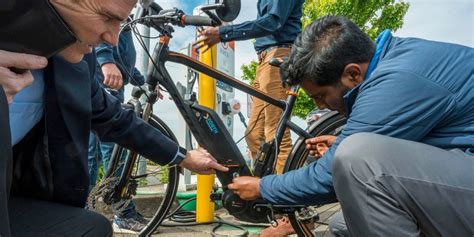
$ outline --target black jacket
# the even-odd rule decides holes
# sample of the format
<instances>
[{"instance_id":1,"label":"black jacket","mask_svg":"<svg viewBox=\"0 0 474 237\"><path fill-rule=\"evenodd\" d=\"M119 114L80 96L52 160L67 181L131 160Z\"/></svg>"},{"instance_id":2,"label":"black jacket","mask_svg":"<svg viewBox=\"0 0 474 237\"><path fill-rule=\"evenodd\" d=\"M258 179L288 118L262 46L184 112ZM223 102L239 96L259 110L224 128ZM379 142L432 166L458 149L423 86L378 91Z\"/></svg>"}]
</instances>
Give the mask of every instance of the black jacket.
<instances>
[{"instance_id":1,"label":"black jacket","mask_svg":"<svg viewBox=\"0 0 474 237\"><path fill-rule=\"evenodd\" d=\"M160 164L167 164L173 159L179 146L161 133L135 116L134 111L122 109L119 101L104 90L94 78L96 58L92 55L86 55L83 61L77 64L71 64L58 57L53 57L45 70L45 118L25 138L13 148L14 154L14 160L12 191L13 195L30 196L80 207L84 206L87 197L89 184L87 159L88 139L91 129L96 132L102 141L111 141L134 150ZM11 161L9 135L2 129L8 126L8 113L4 113L5 109L5 102L0 101L1 117L0 124L2 131L0 145L1 158L0 171L0 213L1 225L0 236L8 222L8 218L6 206L11 170L9 165Z\"/></svg>"}]
</instances>

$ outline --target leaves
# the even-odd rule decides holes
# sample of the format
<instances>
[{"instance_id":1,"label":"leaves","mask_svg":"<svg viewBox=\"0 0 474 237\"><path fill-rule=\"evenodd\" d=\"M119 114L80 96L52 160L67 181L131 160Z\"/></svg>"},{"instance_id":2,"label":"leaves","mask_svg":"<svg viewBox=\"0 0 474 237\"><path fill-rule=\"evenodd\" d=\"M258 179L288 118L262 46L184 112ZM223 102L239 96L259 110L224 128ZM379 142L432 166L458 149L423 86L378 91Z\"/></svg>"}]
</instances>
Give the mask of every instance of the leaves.
<instances>
[{"instance_id":1,"label":"leaves","mask_svg":"<svg viewBox=\"0 0 474 237\"><path fill-rule=\"evenodd\" d=\"M256 72L258 64L255 60L253 60L247 65L245 65L245 64L241 66L241 69L243 73L242 79L245 81L248 81L250 85L253 85L254 81L256 77Z\"/></svg>"}]
</instances>

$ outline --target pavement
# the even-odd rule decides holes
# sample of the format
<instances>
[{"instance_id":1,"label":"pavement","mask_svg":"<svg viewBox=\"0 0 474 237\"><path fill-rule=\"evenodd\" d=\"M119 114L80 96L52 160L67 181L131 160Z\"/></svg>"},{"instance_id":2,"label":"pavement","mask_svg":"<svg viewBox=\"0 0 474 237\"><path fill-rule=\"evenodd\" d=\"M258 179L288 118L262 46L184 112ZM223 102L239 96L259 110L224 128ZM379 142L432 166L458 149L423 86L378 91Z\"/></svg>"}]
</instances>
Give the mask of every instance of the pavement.
<instances>
[{"instance_id":1,"label":"pavement","mask_svg":"<svg viewBox=\"0 0 474 237\"><path fill-rule=\"evenodd\" d=\"M170 227L160 226L156 234L151 235L153 236L168 237L197 237L212 236L211 232L215 225L214 223L209 225L199 225L177 226ZM327 225L332 215L340 210L340 205L337 203L322 206L316 209L320 215L320 221L316 224L315 233L316 237L330 237L334 236L330 232ZM260 236L260 232L270 225L266 224L263 224L251 226L245 225L241 222L237 221L233 216L229 215L225 209L223 208L216 210L216 216L228 222L245 227L249 233L248 237L255 237ZM243 234L242 230L237 229L229 226L223 225L216 231L219 236L237 236ZM136 232L114 228L114 237L131 237L136 236ZM168 220L162 223L165 225L178 224Z\"/></svg>"},{"instance_id":2,"label":"pavement","mask_svg":"<svg viewBox=\"0 0 474 237\"><path fill-rule=\"evenodd\" d=\"M145 217L151 217L157 209L165 190L164 185L160 184L158 180L148 180L148 185L143 188L138 188L134 201L137 208ZM216 224L202 225L183 225L179 223L175 223L166 219L153 236L160 236L165 237L169 236L190 237L212 236L212 231ZM332 215L340 210L339 203L335 203L322 206L317 208L320 217L319 221L316 225L315 232L316 236L328 236L332 237L327 225ZM260 232L269 226L269 224L260 224L244 223L239 221L232 216L224 209L220 208L215 211L216 217L230 223L244 227L249 233L250 237L260 236ZM221 236L237 236L243 234L243 231L227 225L222 225L216 232ZM137 236L137 233L132 231L114 228L114 237L128 237ZM102 205L99 210L95 210L112 220L113 216L110 206ZM173 211L178 205L177 200L172 209ZM167 225L178 225L180 226L164 226Z\"/></svg>"}]
</instances>

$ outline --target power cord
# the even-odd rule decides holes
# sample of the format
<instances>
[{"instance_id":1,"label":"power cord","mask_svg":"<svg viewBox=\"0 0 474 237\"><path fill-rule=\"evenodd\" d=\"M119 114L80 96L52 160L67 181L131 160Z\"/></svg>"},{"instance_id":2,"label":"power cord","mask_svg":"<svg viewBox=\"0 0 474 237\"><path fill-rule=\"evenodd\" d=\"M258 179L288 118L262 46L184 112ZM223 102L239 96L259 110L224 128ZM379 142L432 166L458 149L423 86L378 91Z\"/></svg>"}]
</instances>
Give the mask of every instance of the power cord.
<instances>
[{"instance_id":1,"label":"power cord","mask_svg":"<svg viewBox=\"0 0 474 237\"><path fill-rule=\"evenodd\" d=\"M165 218L178 223L179 224L161 224L160 226L168 227L191 226L218 224L211 230L211 236L220 237L245 237L249 235L249 233L246 229L241 226L222 220L222 218L215 216L216 220L208 222L195 223L196 219L196 213L193 211L181 211L182 208L188 203L192 201L196 200L196 198L190 198L181 204ZM217 233L218 229L224 225L230 226L242 231L244 233L236 235L225 235Z\"/></svg>"},{"instance_id":2,"label":"power cord","mask_svg":"<svg viewBox=\"0 0 474 237\"><path fill-rule=\"evenodd\" d=\"M254 123L252 126L252 127L243 137L239 139L236 143L237 145L240 142L246 137L255 129L257 122L259 119L261 115L265 108L269 106L270 105L272 104L268 104L266 105L260 110Z\"/></svg>"}]
</instances>

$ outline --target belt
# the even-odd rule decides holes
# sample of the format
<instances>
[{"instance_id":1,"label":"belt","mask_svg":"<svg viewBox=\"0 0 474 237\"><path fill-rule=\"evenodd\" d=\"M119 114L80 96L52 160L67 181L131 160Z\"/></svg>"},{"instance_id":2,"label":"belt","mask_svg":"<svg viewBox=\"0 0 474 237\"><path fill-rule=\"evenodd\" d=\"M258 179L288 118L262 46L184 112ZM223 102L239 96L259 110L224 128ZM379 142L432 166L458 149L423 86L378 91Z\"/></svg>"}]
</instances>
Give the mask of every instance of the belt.
<instances>
[{"instance_id":1,"label":"belt","mask_svg":"<svg viewBox=\"0 0 474 237\"><path fill-rule=\"evenodd\" d=\"M293 44L289 44L289 43L287 44L282 44L278 45L270 46L262 50L257 53L258 57L259 63L261 63L269 52L275 49L282 48L291 48Z\"/></svg>"}]
</instances>

